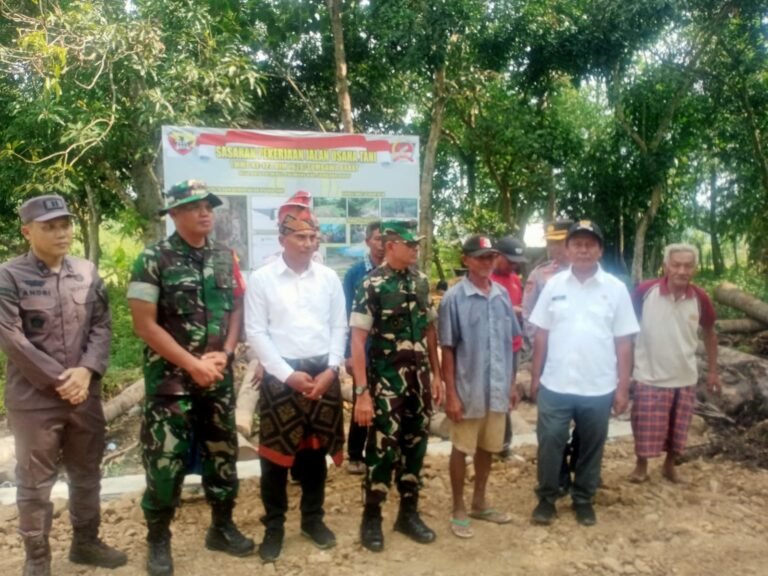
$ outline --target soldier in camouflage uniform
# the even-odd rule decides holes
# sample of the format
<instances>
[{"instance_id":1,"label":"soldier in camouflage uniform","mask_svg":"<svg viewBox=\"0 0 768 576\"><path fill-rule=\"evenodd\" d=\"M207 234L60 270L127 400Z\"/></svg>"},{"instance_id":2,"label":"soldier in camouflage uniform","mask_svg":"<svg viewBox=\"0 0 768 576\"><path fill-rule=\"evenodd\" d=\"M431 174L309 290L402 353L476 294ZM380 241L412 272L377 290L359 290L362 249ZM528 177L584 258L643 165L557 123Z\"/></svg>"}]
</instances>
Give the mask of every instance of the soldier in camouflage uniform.
<instances>
[{"instance_id":1,"label":"soldier in camouflage uniform","mask_svg":"<svg viewBox=\"0 0 768 576\"><path fill-rule=\"evenodd\" d=\"M379 551L383 549L381 506L386 499L394 470L401 501L394 529L421 543L433 542L436 534L422 522L417 510L421 470L427 447L429 419L434 401L438 403L442 396L435 327L436 313L430 302L428 278L415 268L419 243L424 238L415 234L415 222L385 221L381 225L386 263L370 273L358 286L350 320L353 370L356 384L355 419L360 426L370 426L366 449L367 474L364 483L365 498L360 540L368 550ZM365 340L369 340L368 362L366 359ZM433 376L430 387L430 364Z\"/></svg>"},{"instance_id":2,"label":"soldier in camouflage uniform","mask_svg":"<svg viewBox=\"0 0 768 576\"><path fill-rule=\"evenodd\" d=\"M231 363L241 330L244 283L233 251L210 240L208 236L213 227L213 209L222 202L199 181L189 180L173 186L168 193L168 207L160 211L173 219L176 230L171 236L145 249L135 263L128 292L135 332L146 344L143 362L146 392L141 435L147 487L141 503L148 526L148 573L152 575L173 574L169 526L178 505L187 462L191 451L199 448L191 439L194 431L202 458L202 477L206 498L212 508L212 524L206 535L206 548L244 557L254 550L254 542L241 534L231 519L238 488L236 467L237 443L234 419L235 396Z\"/></svg>"}]
</instances>

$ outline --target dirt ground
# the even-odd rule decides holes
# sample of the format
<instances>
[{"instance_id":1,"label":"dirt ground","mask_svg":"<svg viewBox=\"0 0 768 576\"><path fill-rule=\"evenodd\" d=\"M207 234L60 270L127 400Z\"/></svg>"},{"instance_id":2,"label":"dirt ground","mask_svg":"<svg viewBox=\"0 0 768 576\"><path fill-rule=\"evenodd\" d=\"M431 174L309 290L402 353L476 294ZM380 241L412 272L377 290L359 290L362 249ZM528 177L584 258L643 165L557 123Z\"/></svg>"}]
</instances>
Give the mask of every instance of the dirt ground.
<instances>
[{"instance_id":1,"label":"dirt ground","mask_svg":"<svg viewBox=\"0 0 768 576\"><path fill-rule=\"evenodd\" d=\"M559 576L631 574L694 576L765 575L768 556L764 535L768 532L768 471L718 459L698 459L682 464L680 471L691 483L686 486L673 485L660 477L657 462L648 484L630 485L625 479L632 466L632 440L622 439L608 445L603 470L604 485L597 498L598 525L587 528L577 526L566 499L558 503L559 519L550 527L532 526L528 520L534 504L535 447L522 448L511 461L494 463L489 489L495 507L513 512L513 523L503 526L474 521L475 538L461 541L450 533L448 522L450 496L446 457L427 457L423 495L424 519L438 532L438 540L430 545L417 545L390 530L396 514L396 498L385 507L385 552L376 555L361 548L357 536L361 509L359 477L349 476L343 469L330 471L327 493L327 523L337 534L338 546L330 551L319 551L300 535L298 523L298 487L289 487L291 505L283 554L276 564L262 565L257 555L241 560L205 550L203 541L210 514L200 493L187 492L172 531L176 574L229 576L250 573L317 576L466 574L474 570L484 575L526 574ZM106 540L128 552L130 565L114 571L83 568L67 562L70 531L66 503L57 502L52 542L53 574L65 576L91 574L144 575L145 550L143 522L136 494L103 504L103 534ZM20 574L23 554L17 531L16 507L0 507L0 569L7 574ZM264 533L258 518L262 512L257 479L243 480L236 518L243 531L259 541Z\"/></svg>"}]
</instances>

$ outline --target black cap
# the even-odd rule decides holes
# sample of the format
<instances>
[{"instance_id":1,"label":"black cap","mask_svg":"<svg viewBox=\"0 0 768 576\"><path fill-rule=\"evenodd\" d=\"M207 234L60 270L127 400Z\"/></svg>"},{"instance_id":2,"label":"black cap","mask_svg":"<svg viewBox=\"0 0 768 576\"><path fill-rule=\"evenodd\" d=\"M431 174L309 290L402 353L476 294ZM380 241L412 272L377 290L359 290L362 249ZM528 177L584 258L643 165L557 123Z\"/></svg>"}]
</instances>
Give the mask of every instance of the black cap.
<instances>
[{"instance_id":1,"label":"black cap","mask_svg":"<svg viewBox=\"0 0 768 576\"><path fill-rule=\"evenodd\" d=\"M506 236L497 241L496 248L506 257L508 261L515 263L523 263L528 262L528 260L524 253L525 251L525 245L513 236Z\"/></svg>"},{"instance_id":2,"label":"black cap","mask_svg":"<svg viewBox=\"0 0 768 576\"><path fill-rule=\"evenodd\" d=\"M498 253L498 251L489 237L484 235L472 235L466 238L462 246L462 254L472 257L477 257L491 253Z\"/></svg>"},{"instance_id":3,"label":"black cap","mask_svg":"<svg viewBox=\"0 0 768 576\"><path fill-rule=\"evenodd\" d=\"M566 242L570 240L576 233L583 233L590 234L596 238L602 247L604 241L603 234L597 224L590 220L579 220L570 227L567 234Z\"/></svg>"}]
</instances>

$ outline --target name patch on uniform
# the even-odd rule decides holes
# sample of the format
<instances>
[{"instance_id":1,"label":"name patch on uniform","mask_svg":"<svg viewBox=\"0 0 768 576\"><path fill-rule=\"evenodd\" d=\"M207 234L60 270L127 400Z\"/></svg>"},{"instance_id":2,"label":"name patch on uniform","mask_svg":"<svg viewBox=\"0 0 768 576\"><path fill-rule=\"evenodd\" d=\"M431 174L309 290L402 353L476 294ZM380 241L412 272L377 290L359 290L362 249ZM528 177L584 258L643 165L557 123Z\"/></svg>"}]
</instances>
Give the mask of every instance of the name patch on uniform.
<instances>
[{"instance_id":1,"label":"name patch on uniform","mask_svg":"<svg viewBox=\"0 0 768 576\"><path fill-rule=\"evenodd\" d=\"M50 296L51 294L50 290L46 289L31 289L27 290L23 288L20 292L20 296Z\"/></svg>"},{"instance_id":2,"label":"name patch on uniform","mask_svg":"<svg viewBox=\"0 0 768 576\"><path fill-rule=\"evenodd\" d=\"M46 282L43 280L29 279L23 279L22 282L28 286L37 287L43 286Z\"/></svg>"}]
</instances>

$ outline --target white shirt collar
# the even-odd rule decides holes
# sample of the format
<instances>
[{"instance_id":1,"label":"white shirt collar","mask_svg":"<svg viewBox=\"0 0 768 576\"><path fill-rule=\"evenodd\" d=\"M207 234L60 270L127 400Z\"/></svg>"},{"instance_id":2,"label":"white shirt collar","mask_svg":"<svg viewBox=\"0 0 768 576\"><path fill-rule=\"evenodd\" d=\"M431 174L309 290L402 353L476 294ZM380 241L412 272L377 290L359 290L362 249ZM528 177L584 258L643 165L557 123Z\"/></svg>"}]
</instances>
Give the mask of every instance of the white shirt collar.
<instances>
[{"instance_id":1,"label":"white shirt collar","mask_svg":"<svg viewBox=\"0 0 768 576\"><path fill-rule=\"evenodd\" d=\"M300 274L296 272L288 266L284 259L284 253L280 253L282 254L277 258L273 264L275 274L279 276L288 273L294 276L298 276L300 277L305 275L314 273L315 267L315 262L311 259L306 270Z\"/></svg>"},{"instance_id":2,"label":"white shirt collar","mask_svg":"<svg viewBox=\"0 0 768 576\"><path fill-rule=\"evenodd\" d=\"M584 282L585 284L594 281L603 284L606 278L606 273L598 262L596 272ZM566 273L568 277L567 280L572 280L581 283L575 276L572 270L572 265L569 265Z\"/></svg>"}]
</instances>

